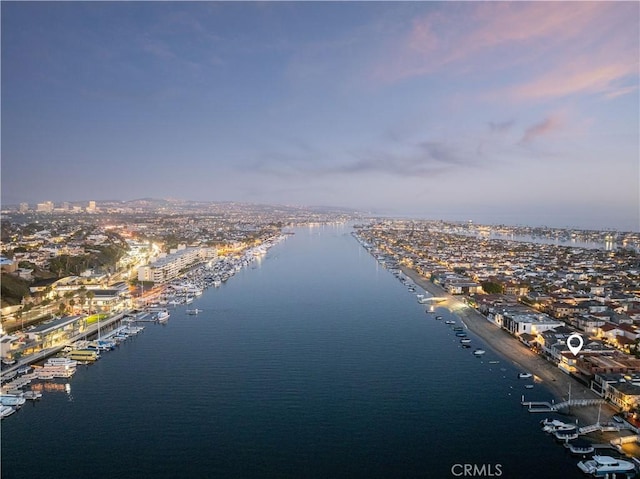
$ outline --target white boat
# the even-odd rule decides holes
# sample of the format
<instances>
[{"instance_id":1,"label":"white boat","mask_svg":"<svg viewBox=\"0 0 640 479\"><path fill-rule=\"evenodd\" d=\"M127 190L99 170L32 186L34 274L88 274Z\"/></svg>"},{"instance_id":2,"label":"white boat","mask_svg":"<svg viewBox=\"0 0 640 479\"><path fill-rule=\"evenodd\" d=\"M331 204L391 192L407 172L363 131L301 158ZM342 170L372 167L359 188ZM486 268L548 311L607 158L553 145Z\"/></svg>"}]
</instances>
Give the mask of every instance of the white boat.
<instances>
[{"instance_id":1,"label":"white boat","mask_svg":"<svg viewBox=\"0 0 640 479\"><path fill-rule=\"evenodd\" d=\"M592 475L594 477L612 477L615 473L617 478L623 476L618 474L635 474L635 467L633 463L609 456L604 456L594 455L592 460L582 461L578 463L578 466L584 473Z\"/></svg>"},{"instance_id":2,"label":"white boat","mask_svg":"<svg viewBox=\"0 0 640 479\"><path fill-rule=\"evenodd\" d=\"M203 311L201 310L196 308L194 309L187 309L186 312L187 314L192 315L196 315Z\"/></svg>"},{"instance_id":3,"label":"white boat","mask_svg":"<svg viewBox=\"0 0 640 479\"><path fill-rule=\"evenodd\" d=\"M16 409L10 406L8 406L0 405L0 419L3 419L16 412Z\"/></svg>"},{"instance_id":4,"label":"white boat","mask_svg":"<svg viewBox=\"0 0 640 479\"><path fill-rule=\"evenodd\" d=\"M576 428L573 424L567 423L557 420L552 420L546 419L541 422L543 427L543 431L549 433L553 433L559 430L568 430Z\"/></svg>"},{"instance_id":5,"label":"white boat","mask_svg":"<svg viewBox=\"0 0 640 479\"><path fill-rule=\"evenodd\" d=\"M46 365L40 368L37 368L36 372L38 379L49 379L57 377L64 378L68 378L72 376L76 371L76 367Z\"/></svg>"},{"instance_id":6,"label":"white boat","mask_svg":"<svg viewBox=\"0 0 640 479\"><path fill-rule=\"evenodd\" d=\"M37 400L41 398L42 397L42 393L41 392L30 390L32 391L26 391L23 396L25 399L30 400Z\"/></svg>"},{"instance_id":7,"label":"white boat","mask_svg":"<svg viewBox=\"0 0 640 479\"><path fill-rule=\"evenodd\" d=\"M530 373L519 373L518 376L518 378L523 379L527 379L532 377L533 375Z\"/></svg>"},{"instance_id":8,"label":"white boat","mask_svg":"<svg viewBox=\"0 0 640 479\"><path fill-rule=\"evenodd\" d=\"M467 338L462 338L461 340L460 338L460 343L465 344L467 344L471 342L471 339Z\"/></svg>"},{"instance_id":9,"label":"white boat","mask_svg":"<svg viewBox=\"0 0 640 479\"><path fill-rule=\"evenodd\" d=\"M456 323L456 321L454 320L447 320L446 319L445 324L451 325L455 325Z\"/></svg>"},{"instance_id":10,"label":"white boat","mask_svg":"<svg viewBox=\"0 0 640 479\"><path fill-rule=\"evenodd\" d=\"M0 404L4 406L19 407L23 405L26 401L24 398L16 395L2 394L0 396Z\"/></svg>"},{"instance_id":11,"label":"white boat","mask_svg":"<svg viewBox=\"0 0 640 479\"><path fill-rule=\"evenodd\" d=\"M160 323L164 323L167 322L170 316L169 312L167 310L164 310L157 312L155 316L155 320Z\"/></svg>"},{"instance_id":12,"label":"white boat","mask_svg":"<svg viewBox=\"0 0 640 479\"><path fill-rule=\"evenodd\" d=\"M75 367L77 366L77 362L76 360L72 360L68 358L58 357L53 357L55 358L50 358L46 361L45 366L58 366Z\"/></svg>"},{"instance_id":13,"label":"white boat","mask_svg":"<svg viewBox=\"0 0 640 479\"><path fill-rule=\"evenodd\" d=\"M485 350L481 349L477 349L472 353L476 356L480 356L485 354L486 352Z\"/></svg>"}]
</instances>

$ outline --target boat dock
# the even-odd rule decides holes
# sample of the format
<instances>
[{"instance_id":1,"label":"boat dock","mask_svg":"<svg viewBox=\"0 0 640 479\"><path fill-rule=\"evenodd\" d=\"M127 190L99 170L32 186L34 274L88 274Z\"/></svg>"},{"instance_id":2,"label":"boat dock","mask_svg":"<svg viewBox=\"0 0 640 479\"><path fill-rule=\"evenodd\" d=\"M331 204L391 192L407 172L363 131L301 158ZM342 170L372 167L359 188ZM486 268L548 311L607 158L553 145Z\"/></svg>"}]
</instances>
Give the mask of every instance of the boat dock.
<instances>
[{"instance_id":1,"label":"boat dock","mask_svg":"<svg viewBox=\"0 0 640 479\"><path fill-rule=\"evenodd\" d=\"M23 357L10 367L2 371L1 382L11 378L11 373L15 372L22 366L29 365L45 359L58 353L78 340L98 334L101 329L114 325L124 318L126 313L122 312L114 315L98 322L90 326L83 332L67 339L64 343L54 347L44 349L37 353Z\"/></svg>"},{"instance_id":2,"label":"boat dock","mask_svg":"<svg viewBox=\"0 0 640 479\"><path fill-rule=\"evenodd\" d=\"M606 403L604 399L574 399L558 403L550 403L546 401L525 401L524 396L522 396L521 405L528 407L528 411L532 413L544 413L557 412L563 409L571 407L584 407L598 405Z\"/></svg>"}]
</instances>

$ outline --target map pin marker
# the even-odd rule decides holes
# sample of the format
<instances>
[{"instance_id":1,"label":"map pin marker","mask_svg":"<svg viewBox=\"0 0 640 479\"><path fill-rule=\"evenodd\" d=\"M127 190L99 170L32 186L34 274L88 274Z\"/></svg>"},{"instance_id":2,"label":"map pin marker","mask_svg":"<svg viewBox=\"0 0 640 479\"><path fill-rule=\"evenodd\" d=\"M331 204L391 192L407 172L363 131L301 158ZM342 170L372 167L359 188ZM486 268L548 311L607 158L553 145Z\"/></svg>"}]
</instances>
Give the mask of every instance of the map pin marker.
<instances>
[{"instance_id":1,"label":"map pin marker","mask_svg":"<svg viewBox=\"0 0 640 479\"><path fill-rule=\"evenodd\" d=\"M580 352L583 347L584 342L582 336L576 333L574 333L567 338L567 345L569 349L573 354L575 357ZM577 345L572 345L572 341L576 342L573 340L575 340L579 341Z\"/></svg>"}]
</instances>

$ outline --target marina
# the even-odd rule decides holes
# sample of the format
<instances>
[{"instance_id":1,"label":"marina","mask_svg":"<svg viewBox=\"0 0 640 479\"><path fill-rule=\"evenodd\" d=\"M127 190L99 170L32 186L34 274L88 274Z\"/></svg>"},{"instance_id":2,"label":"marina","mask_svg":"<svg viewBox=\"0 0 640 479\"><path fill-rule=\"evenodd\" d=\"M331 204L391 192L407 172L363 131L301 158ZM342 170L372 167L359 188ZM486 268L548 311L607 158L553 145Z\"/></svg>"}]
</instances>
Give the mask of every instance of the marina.
<instances>
[{"instance_id":1,"label":"marina","mask_svg":"<svg viewBox=\"0 0 640 479\"><path fill-rule=\"evenodd\" d=\"M445 477L457 462L501 463L508 477L530 478L545 476L545 469L523 469L519 459L536 450L547 466L567 477L582 477L576 459L540 432L539 416L528 413L517 401L525 384L517 376L521 371L495 354L489 346L469 332L474 347L486 353L477 357L461 346L452 323L457 317L442 305L434 308L443 321L425 320L424 306L407 296L407 287L363 251L343 227L298 229L293 239L271 249L256 269L245 268L219 288L206 289L193 303L200 310L197 321L181 321L192 307L182 304L170 308L171 319L164 325L148 324L139 340L122 342L116 350L98 353L102 357L91 365L78 365L73 377L38 381L31 389L44 395L3 422L3 471L15 478L41 476L52 470L66 471L65 475L87 476L97 462L109 468L110 475L125 478L216 477L425 477ZM18 445L33 440L35 431L51 445L31 461L28 472L21 467L27 456ZM94 449L91 458L76 454L70 462L62 451L82 447ZM182 446L166 455L166 440ZM199 393L185 401L184 392L196 386ZM507 439L508 451L492 446ZM433 430L442 431L437 443L433 441ZM82 434L90 423L92 435ZM112 444L108 451L99 445Z\"/></svg>"}]
</instances>

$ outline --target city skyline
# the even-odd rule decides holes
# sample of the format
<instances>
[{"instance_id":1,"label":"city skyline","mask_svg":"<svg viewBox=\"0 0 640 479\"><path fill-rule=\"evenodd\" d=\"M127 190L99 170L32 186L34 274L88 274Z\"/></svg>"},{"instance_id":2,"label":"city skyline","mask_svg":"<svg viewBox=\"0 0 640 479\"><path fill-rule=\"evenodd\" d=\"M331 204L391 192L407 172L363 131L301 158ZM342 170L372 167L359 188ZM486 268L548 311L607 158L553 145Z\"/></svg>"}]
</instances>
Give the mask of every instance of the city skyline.
<instances>
[{"instance_id":1,"label":"city skyline","mask_svg":"<svg viewBox=\"0 0 640 479\"><path fill-rule=\"evenodd\" d=\"M222 2L60 3L2 2L2 204L173 197L187 200L337 206L389 215L497 223L639 230L639 124L638 103L639 11L636 3L448 3L428 2L386 3L232 3Z\"/></svg>"}]
</instances>

